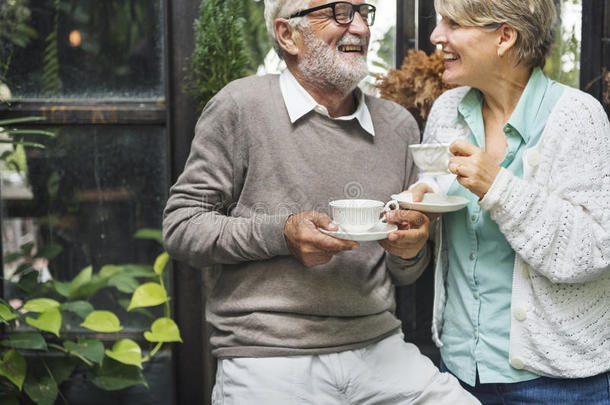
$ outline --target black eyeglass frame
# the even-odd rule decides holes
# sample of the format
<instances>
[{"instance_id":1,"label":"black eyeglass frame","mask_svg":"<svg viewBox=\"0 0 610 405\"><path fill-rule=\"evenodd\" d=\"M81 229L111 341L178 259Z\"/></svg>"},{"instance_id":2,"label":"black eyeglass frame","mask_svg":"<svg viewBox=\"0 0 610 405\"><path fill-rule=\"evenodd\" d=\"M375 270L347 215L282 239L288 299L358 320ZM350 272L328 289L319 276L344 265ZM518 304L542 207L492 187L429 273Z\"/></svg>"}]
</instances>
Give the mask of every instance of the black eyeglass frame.
<instances>
[{"instance_id":1,"label":"black eyeglass frame","mask_svg":"<svg viewBox=\"0 0 610 405\"><path fill-rule=\"evenodd\" d=\"M369 13L372 13L371 22L369 25L368 21L368 17L364 18L361 13L361 16L365 22L369 27L373 25L375 21L375 17L376 7L370 4L364 3L358 5L344 1L336 1L338 2L333 2L323 5L300 11L290 16L289 19L298 17L302 17L310 13L327 8L332 8L333 16L336 23L340 25L348 25L352 23L356 12L360 13L360 9L363 7L369 7ZM337 4L347 4L351 6L351 10L350 17L348 22L341 23L337 19L335 8Z\"/></svg>"}]
</instances>

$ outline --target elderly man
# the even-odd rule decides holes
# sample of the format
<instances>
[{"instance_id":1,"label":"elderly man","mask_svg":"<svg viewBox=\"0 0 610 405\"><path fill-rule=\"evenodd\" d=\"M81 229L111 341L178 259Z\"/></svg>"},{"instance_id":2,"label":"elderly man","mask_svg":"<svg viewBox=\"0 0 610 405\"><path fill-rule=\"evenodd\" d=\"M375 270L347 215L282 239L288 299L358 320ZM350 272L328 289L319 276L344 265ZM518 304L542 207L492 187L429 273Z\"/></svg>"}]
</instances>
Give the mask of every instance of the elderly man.
<instances>
[{"instance_id":1,"label":"elderly man","mask_svg":"<svg viewBox=\"0 0 610 405\"><path fill-rule=\"evenodd\" d=\"M171 255L196 267L214 266L209 275L206 317L213 327L211 345L219 363L212 402L216 404L477 404L450 375L441 372L411 344L404 343L394 309L393 285L415 281L430 258L426 246L429 224L427 217L414 211L392 211L386 220L400 226L382 242L357 243L328 236L318 229L338 229L326 214L330 200L355 196L383 200L408 186L416 176L406 148L419 140L418 127L409 113L394 103L365 96L356 86L367 75L366 55L376 7L357 1L348 2L265 0L268 30L288 68L283 74L244 78L229 84L210 101L201 115L185 170L171 190L164 218L164 240Z\"/></svg>"}]
</instances>

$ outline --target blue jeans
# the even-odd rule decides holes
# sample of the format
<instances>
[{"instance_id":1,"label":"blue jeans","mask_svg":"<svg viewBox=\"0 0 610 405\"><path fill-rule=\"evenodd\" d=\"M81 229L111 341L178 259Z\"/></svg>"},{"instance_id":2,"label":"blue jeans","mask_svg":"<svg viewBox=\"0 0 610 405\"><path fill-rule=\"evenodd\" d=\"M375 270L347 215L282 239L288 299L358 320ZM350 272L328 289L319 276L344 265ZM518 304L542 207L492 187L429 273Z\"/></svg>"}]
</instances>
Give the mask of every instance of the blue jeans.
<instances>
[{"instance_id":1,"label":"blue jeans","mask_svg":"<svg viewBox=\"0 0 610 405\"><path fill-rule=\"evenodd\" d=\"M542 377L532 380L514 383L479 383L478 372L474 388L460 380L461 385L485 405L610 405L610 371L592 377L573 379L565 379ZM441 359L440 370L450 372Z\"/></svg>"}]
</instances>

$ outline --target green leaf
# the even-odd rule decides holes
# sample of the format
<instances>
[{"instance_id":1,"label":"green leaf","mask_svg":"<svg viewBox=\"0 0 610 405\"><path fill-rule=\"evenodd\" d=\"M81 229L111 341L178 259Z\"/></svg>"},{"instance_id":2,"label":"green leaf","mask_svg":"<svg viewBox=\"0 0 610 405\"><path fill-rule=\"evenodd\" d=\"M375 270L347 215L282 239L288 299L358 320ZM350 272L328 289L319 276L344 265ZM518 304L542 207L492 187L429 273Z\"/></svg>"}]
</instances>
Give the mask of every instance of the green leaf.
<instances>
[{"instance_id":1,"label":"green leaf","mask_svg":"<svg viewBox=\"0 0 610 405\"><path fill-rule=\"evenodd\" d=\"M120 274L108 280L108 286L113 286L123 293L130 294L134 292L140 284L136 279L130 276L124 274Z\"/></svg>"},{"instance_id":2,"label":"green leaf","mask_svg":"<svg viewBox=\"0 0 610 405\"><path fill-rule=\"evenodd\" d=\"M44 331L50 332L54 334L59 337L59 331L61 327L62 320L62 316L58 308L51 308L46 311L41 313L37 319L30 317L26 317L26 323L34 327Z\"/></svg>"},{"instance_id":3,"label":"green leaf","mask_svg":"<svg viewBox=\"0 0 610 405\"><path fill-rule=\"evenodd\" d=\"M92 312L94 311L94 307L87 301L72 301L74 302L69 302L61 304L60 309L65 311L69 311L75 313L80 317L84 319Z\"/></svg>"},{"instance_id":4,"label":"green leaf","mask_svg":"<svg viewBox=\"0 0 610 405\"><path fill-rule=\"evenodd\" d=\"M23 117L11 119L6 119L0 120L0 126L12 125L13 124L27 123L39 121L47 119L45 117L33 116L29 116L27 117Z\"/></svg>"},{"instance_id":5,"label":"green leaf","mask_svg":"<svg viewBox=\"0 0 610 405\"><path fill-rule=\"evenodd\" d=\"M39 313L44 312L50 309L59 307L60 303L52 299L46 298L36 298L38 299L33 299L26 302L23 308L24 309L30 312L34 312Z\"/></svg>"},{"instance_id":6,"label":"green leaf","mask_svg":"<svg viewBox=\"0 0 610 405\"><path fill-rule=\"evenodd\" d=\"M148 387L147 383L139 368L135 366L129 366L113 360L109 358L105 358L102 366L96 366L93 371L92 383L103 390L112 391L121 389L137 385L142 384Z\"/></svg>"},{"instance_id":7,"label":"green leaf","mask_svg":"<svg viewBox=\"0 0 610 405\"><path fill-rule=\"evenodd\" d=\"M110 265L106 265L101 268L101 269L98 274L98 277L108 279L120 273L124 270L124 266Z\"/></svg>"},{"instance_id":8,"label":"green leaf","mask_svg":"<svg viewBox=\"0 0 610 405\"><path fill-rule=\"evenodd\" d=\"M88 266L82 270L69 284L69 296L73 296L79 288L86 284L90 282L92 278L92 266Z\"/></svg>"},{"instance_id":9,"label":"green leaf","mask_svg":"<svg viewBox=\"0 0 610 405\"><path fill-rule=\"evenodd\" d=\"M146 283L137 288L133 295L129 306L128 311L134 308L155 306L167 302L169 299L165 290L164 287L156 283Z\"/></svg>"},{"instance_id":10,"label":"green leaf","mask_svg":"<svg viewBox=\"0 0 610 405\"><path fill-rule=\"evenodd\" d=\"M65 282L55 281L53 281L53 286L56 291L61 295L67 298L70 296L70 290L69 283Z\"/></svg>"},{"instance_id":11,"label":"green leaf","mask_svg":"<svg viewBox=\"0 0 610 405\"><path fill-rule=\"evenodd\" d=\"M151 326L151 331L145 331L144 336L147 341L154 342L182 342L179 329L175 322L169 318L160 318L155 320Z\"/></svg>"},{"instance_id":12,"label":"green leaf","mask_svg":"<svg viewBox=\"0 0 610 405\"><path fill-rule=\"evenodd\" d=\"M110 265L106 265L97 273L92 275L87 282L82 283L75 288L75 285L70 285L69 298L74 299L78 297L91 297L98 291L108 286L108 280L113 276L119 274L123 271L123 266Z\"/></svg>"},{"instance_id":13,"label":"green leaf","mask_svg":"<svg viewBox=\"0 0 610 405\"><path fill-rule=\"evenodd\" d=\"M9 253L4 255L3 260L4 263L6 264L11 263L25 256L23 254L22 252L12 252L14 253Z\"/></svg>"},{"instance_id":14,"label":"green leaf","mask_svg":"<svg viewBox=\"0 0 610 405\"><path fill-rule=\"evenodd\" d=\"M40 149L44 148L44 145L39 143L26 141L18 141L6 139L0 139L0 143L9 143L15 145L20 145L25 147L36 148L40 148ZM9 134L13 133L11 132L13 131L8 131Z\"/></svg>"},{"instance_id":15,"label":"green leaf","mask_svg":"<svg viewBox=\"0 0 610 405\"><path fill-rule=\"evenodd\" d=\"M88 315L83 323L81 323L81 326L94 331L99 332L109 333L113 332L117 332L123 329L117 316L113 313L109 311L93 311Z\"/></svg>"},{"instance_id":16,"label":"green leaf","mask_svg":"<svg viewBox=\"0 0 610 405\"><path fill-rule=\"evenodd\" d=\"M54 243L50 243L48 244L43 246L37 253L34 257L37 258L45 258L50 260L56 257L63 249L61 245Z\"/></svg>"},{"instance_id":17,"label":"green leaf","mask_svg":"<svg viewBox=\"0 0 610 405\"><path fill-rule=\"evenodd\" d=\"M3 346L11 347L17 349L43 350L46 351L48 347L44 338L40 333L34 332L14 332L8 335L8 339L5 339L0 342Z\"/></svg>"},{"instance_id":18,"label":"green leaf","mask_svg":"<svg viewBox=\"0 0 610 405\"><path fill-rule=\"evenodd\" d=\"M123 274L138 278L139 277L157 277L154 271L153 266L148 265L134 264L126 264L124 268Z\"/></svg>"},{"instance_id":19,"label":"green leaf","mask_svg":"<svg viewBox=\"0 0 610 405\"><path fill-rule=\"evenodd\" d=\"M31 253L34 246L34 244L33 242L29 242L20 246L20 247L22 251L25 256L31 256Z\"/></svg>"},{"instance_id":20,"label":"green leaf","mask_svg":"<svg viewBox=\"0 0 610 405\"><path fill-rule=\"evenodd\" d=\"M163 272L169 259L169 254L166 252L162 252L156 259L153 267L156 274L160 276Z\"/></svg>"},{"instance_id":21,"label":"green leaf","mask_svg":"<svg viewBox=\"0 0 610 405\"><path fill-rule=\"evenodd\" d=\"M74 358L66 356L60 356L62 357L43 358L46 363L52 374L54 379L58 386L63 382L69 379L69 378L73 373L75 368L78 363L78 360Z\"/></svg>"},{"instance_id":22,"label":"green leaf","mask_svg":"<svg viewBox=\"0 0 610 405\"><path fill-rule=\"evenodd\" d=\"M6 321L10 321L14 319L18 318L18 315L14 313L10 307L4 304L0 303L0 320Z\"/></svg>"},{"instance_id":23,"label":"green leaf","mask_svg":"<svg viewBox=\"0 0 610 405\"><path fill-rule=\"evenodd\" d=\"M21 390L25 379L27 365L25 360L21 354L12 349L5 354L3 359L0 359L0 375L5 377Z\"/></svg>"},{"instance_id":24,"label":"green leaf","mask_svg":"<svg viewBox=\"0 0 610 405\"><path fill-rule=\"evenodd\" d=\"M43 135L51 137L55 136L54 135L54 133L49 131L42 130L28 129L13 129L9 130L10 135L11 134L22 134L27 135L31 134L36 135Z\"/></svg>"},{"instance_id":25,"label":"green leaf","mask_svg":"<svg viewBox=\"0 0 610 405\"><path fill-rule=\"evenodd\" d=\"M117 342L113 345L112 350L107 349L105 353L107 356L115 360L124 364L136 366L142 369L142 362L141 349L139 345L134 341L130 339L122 339Z\"/></svg>"},{"instance_id":26,"label":"green leaf","mask_svg":"<svg viewBox=\"0 0 610 405\"><path fill-rule=\"evenodd\" d=\"M137 239L145 239L154 240L161 244L163 243L162 231L158 229L146 228L144 228L139 230L135 233L133 237Z\"/></svg>"},{"instance_id":27,"label":"green leaf","mask_svg":"<svg viewBox=\"0 0 610 405\"><path fill-rule=\"evenodd\" d=\"M38 278L39 273L36 271L32 271L30 272L24 273L21 277L19 282L17 283L17 287L27 293L31 293L39 287Z\"/></svg>"},{"instance_id":28,"label":"green leaf","mask_svg":"<svg viewBox=\"0 0 610 405\"><path fill-rule=\"evenodd\" d=\"M64 348L70 352L76 353L96 363L101 365L104 357L104 346L102 342L98 339L90 338L79 338L77 342L67 341L63 343Z\"/></svg>"},{"instance_id":29,"label":"green leaf","mask_svg":"<svg viewBox=\"0 0 610 405\"><path fill-rule=\"evenodd\" d=\"M58 388L53 376L49 372L42 361L38 361L35 365L32 364L28 373L23 389L30 399L38 405L53 405L58 395Z\"/></svg>"}]
</instances>

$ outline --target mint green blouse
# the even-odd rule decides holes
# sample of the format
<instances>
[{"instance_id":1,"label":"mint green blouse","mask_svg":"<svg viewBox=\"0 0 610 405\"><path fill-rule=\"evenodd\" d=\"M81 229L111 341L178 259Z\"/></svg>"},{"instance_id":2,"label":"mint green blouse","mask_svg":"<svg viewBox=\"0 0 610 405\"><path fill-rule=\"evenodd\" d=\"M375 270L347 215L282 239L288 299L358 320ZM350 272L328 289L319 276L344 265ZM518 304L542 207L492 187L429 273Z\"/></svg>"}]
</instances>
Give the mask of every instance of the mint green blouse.
<instances>
[{"instance_id":1,"label":"mint green blouse","mask_svg":"<svg viewBox=\"0 0 610 405\"><path fill-rule=\"evenodd\" d=\"M444 345L441 349L441 356L448 369L460 379L471 386L475 384L478 369L480 383L509 383L529 380L539 377L527 371L512 368L509 363L510 304L515 253L487 211L482 211L478 204L478 197L462 186L455 179L447 194L465 197L470 200L466 209L443 215L444 240L448 249L449 267L446 282L447 301L445 305L441 339ZM547 78L540 69L535 68L509 121L504 127L508 145L501 165L518 177L523 177L522 155L524 151L537 143L546 125L550 113L563 92L564 86ZM470 129L469 141L485 151L485 135L482 114L483 97L480 91L473 88L465 96L458 107L457 115Z\"/></svg>"}]
</instances>

